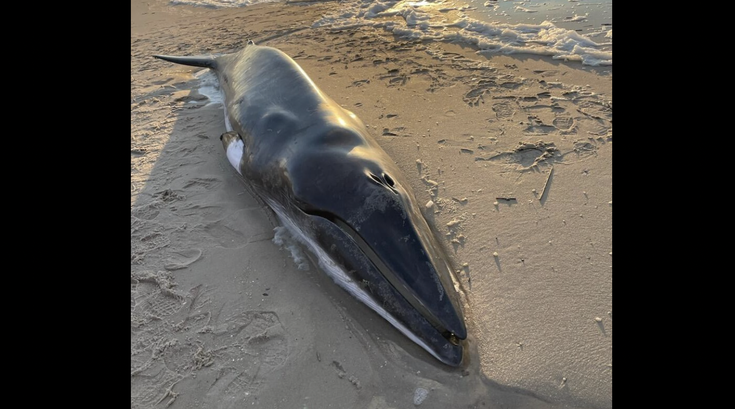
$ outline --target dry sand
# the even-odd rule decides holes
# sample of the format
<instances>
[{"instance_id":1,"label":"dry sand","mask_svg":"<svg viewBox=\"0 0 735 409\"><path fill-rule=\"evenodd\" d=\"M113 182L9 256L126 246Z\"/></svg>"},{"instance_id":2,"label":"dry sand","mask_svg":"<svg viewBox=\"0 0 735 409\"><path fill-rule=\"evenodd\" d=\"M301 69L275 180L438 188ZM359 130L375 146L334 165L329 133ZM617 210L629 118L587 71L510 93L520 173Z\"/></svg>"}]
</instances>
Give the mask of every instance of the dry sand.
<instances>
[{"instance_id":1,"label":"dry sand","mask_svg":"<svg viewBox=\"0 0 735 409\"><path fill-rule=\"evenodd\" d=\"M167 5L165 1L132 1L131 40L131 408L244 408L395 408L498 407L536 408L559 407L604 408L612 407L612 68L594 69L538 57L479 56L470 48L455 44L405 41L370 27L339 31L310 28L311 23L338 3L292 4L277 3L222 10ZM151 54L195 54L230 51L243 47L248 39L282 49L299 63L322 90L358 115L407 176L421 203L433 202L426 216L442 231L459 270L471 349L468 367L456 370L445 367L362 304L342 291L312 264L297 261L303 255L280 229L271 212L252 196L225 157L218 135L224 132L222 108L200 95L196 70L153 59Z\"/></svg>"}]
</instances>

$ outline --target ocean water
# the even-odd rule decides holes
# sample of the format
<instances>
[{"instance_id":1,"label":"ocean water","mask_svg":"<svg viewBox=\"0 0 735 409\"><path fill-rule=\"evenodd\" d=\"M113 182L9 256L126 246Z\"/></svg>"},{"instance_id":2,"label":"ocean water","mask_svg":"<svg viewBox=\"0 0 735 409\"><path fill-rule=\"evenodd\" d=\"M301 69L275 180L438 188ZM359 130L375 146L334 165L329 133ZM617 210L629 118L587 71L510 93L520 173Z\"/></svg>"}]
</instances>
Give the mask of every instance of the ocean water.
<instances>
[{"instance_id":1,"label":"ocean water","mask_svg":"<svg viewBox=\"0 0 735 409\"><path fill-rule=\"evenodd\" d=\"M224 8L241 7L253 4L286 1L284 0L171 0L170 3L174 5L186 5L202 7L219 8Z\"/></svg>"},{"instance_id":2,"label":"ocean water","mask_svg":"<svg viewBox=\"0 0 735 409\"><path fill-rule=\"evenodd\" d=\"M344 0L335 4L334 11L313 22L313 27L340 29L367 25L386 30L402 37L432 41L447 41L464 42L476 46L483 54L522 54L543 55L566 61L573 61L592 66L612 66L612 0L526 0L522 1L504 0ZM221 8L228 7L245 7L252 4L286 0L171 0L171 4Z\"/></svg>"}]
</instances>

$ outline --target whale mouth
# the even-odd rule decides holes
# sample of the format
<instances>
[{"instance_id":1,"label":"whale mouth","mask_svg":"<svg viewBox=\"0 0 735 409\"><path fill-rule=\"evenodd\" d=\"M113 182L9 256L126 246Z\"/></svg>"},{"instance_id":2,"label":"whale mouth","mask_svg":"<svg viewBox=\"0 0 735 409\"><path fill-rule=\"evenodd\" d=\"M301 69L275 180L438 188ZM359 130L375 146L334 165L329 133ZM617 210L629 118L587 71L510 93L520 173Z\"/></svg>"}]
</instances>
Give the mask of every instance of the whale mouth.
<instances>
[{"instance_id":1,"label":"whale mouth","mask_svg":"<svg viewBox=\"0 0 735 409\"><path fill-rule=\"evenodd\" d=\"M306 211L302 209L305 214L325 219L337 226L355 242L358 247L373 265L392 286L399 293L403 296L410 305L420 313L443 338L454 345L459 345L460 339L456 334L447 328L447 327L437 315L428 308L404 285L393 270L387 266L385 262L378 255L375 251L357 231L341 218L329 212L312 210Z\"/></svg>"}]
</instances>

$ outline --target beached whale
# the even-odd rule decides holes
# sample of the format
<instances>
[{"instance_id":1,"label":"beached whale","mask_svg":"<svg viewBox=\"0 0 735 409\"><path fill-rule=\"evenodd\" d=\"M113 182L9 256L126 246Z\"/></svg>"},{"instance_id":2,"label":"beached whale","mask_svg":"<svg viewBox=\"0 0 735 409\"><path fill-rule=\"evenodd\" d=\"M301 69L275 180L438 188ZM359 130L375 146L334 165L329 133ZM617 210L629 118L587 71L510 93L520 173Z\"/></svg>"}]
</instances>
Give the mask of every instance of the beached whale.
<instances>
[{"instance_id":1,"label":"beached whale","mask_svg":"<svg viewBox=\"0 0 735 409\"><path fill-rule=\"evenodd\" d=\"M338 284L378 313L405 335L445 364L459 366L463 358L463 341L467 333L452 270L442 247L421 213L407 180L354 113L343 108L322 92L297 63L281 51L271 47L257 46L250 42L243 50L231 54L181 57L156 55L161 59L180 64L210 68L216 72L224 97L226 132L221 137L229 161L277 215L285 227L316 255L320 266Z\"/></svg>"}]
</instances>

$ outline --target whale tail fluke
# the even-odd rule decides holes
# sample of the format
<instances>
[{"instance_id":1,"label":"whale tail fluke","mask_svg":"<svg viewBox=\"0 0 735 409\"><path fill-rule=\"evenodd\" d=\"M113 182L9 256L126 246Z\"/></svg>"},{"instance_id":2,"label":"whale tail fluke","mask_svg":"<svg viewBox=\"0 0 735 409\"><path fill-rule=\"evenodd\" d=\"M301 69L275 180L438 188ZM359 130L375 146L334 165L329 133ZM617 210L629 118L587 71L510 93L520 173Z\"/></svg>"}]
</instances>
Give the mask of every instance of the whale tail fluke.
<instances>
[{"instance_id":1,"label":"whale tail fluke","mask_svg":"<svg viewBox=\"0 0 735 409\"><path fill-rule=\"evenodd\" d=\"M153 55L153 57L167 61L175 63L184 65L200 67L209 68L215 68L215 56L179 56L157 55Z\"/></svg>"}]
</instances>

